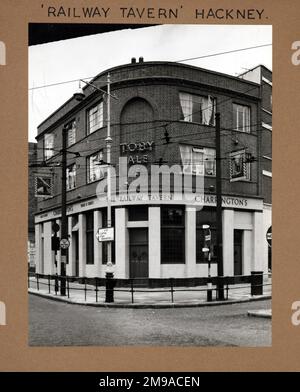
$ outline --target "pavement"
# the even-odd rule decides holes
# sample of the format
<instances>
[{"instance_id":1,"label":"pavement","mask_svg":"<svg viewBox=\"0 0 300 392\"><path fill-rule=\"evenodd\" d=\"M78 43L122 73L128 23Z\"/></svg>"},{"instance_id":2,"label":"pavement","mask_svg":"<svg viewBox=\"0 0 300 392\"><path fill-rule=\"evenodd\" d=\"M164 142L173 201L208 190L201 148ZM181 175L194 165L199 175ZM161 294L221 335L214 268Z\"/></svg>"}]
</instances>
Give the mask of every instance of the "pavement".
<instances>
[{"instance_id":1,"label":"pavement","mask_svg":"<svg viewBox=\"0 0 300 392\"><path fill-rule=\"evenodd\" d=\"M207 290L205 286L193 287L174 287L173 300L170 288L134 288L133 294L129 287L114 288L114 302L110 303L105 302L105 287L98 287L97 299L96 294L95 287L91 285L86 285L86 290L84 290L84 285L73 282L69 284L69 291L66 296L60 296L60 294L54 292L54 282L51 282L50 291L47 279L39 279L39 288L35 278L31 277L29 281L29 293L35 295L54 300L72 304L102 307L125 308L163 308L213 306L271 299L272 283L270 278L264 282L263 295L251 296L251 289L249 284L229 285L228 295L228 299L220 301L215 298L216 294L215 288L213 285L213 301L207 302ZM271 309L266 313L252 311L248 316L259 317L271 317Z\"/></svg>"},{"instance_id":2,"label":"pavement","mask_svg":"<svg viewBox=\"0 0 300 392\"><path fill-rule=\"evenodd\" d=\"M248 316L251 317L268 318L272 318L272 310L270 309L262 309L260 310L256 310L248 311Z\"/></svg>"}]
</instances>

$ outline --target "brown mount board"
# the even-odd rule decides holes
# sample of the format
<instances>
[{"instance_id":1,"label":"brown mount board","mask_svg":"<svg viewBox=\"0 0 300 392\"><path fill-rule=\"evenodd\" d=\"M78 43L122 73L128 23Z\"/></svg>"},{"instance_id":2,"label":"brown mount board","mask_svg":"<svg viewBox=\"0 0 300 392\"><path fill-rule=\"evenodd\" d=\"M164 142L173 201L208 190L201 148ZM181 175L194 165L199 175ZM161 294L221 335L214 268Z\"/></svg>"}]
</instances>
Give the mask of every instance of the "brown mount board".
<instances>
[{"instance_id":1,"label":"brown mount board","mask_svg":"<svg viewBox=\"0 0 300 392\"><path fill-rule=\"evenodd\" d=\"M47 1L25 0L2 0L0 4L0 40L6 44L6 65L0 65L1 87L1 102L0 113L1 135L0 176L2 185L0 218L1 226L0 247L1 251L0 300L6 304L7 314L7 326L0 326L0 371L7 371L242 371L300 371L300 326L294 326L291 321L293 303L300 300L299 226L300 214L299 206L300 188L297 176L300 164L299 137L300 66L292 63L292 43L300 40L300 29L299 22L300 4L297 0L205 1L200 3L195 1L164 1L164 7L181 7L177 20L172 20L167 23L192 24L198 23L221 24L273 24L273 73L274 81L273 104L274 110L273 167L273 219L274 223L273 254L272 347L263 348L139 347L70 347L64 348L28 347L27 248L27 139L28 109L26 104L28 93L28 23L78 23L83 21L73 16L49 18L45 9L49 5ZM199 7L216 9L223 8L264 9L263 20L211 19L195 19L194 10ZM122 18L118 8L130 2L102 0L101 6L112 7L108 18L100 19L99 23L124 24L155 24L166 23L157 18ZM63 1L63 7L74 7L75 1ZM161 5L160 1L151 1L151 7L158 9ZM139 0L139 7L149 7L149 2ZM76 8L85 5L86 1L76 1ZM59 7L61 2L53 0L50 5ZM95 20L84 20L85 23L95 23ZM89 5L100 3L92 0Z\"/></svg>"}]
</instances>

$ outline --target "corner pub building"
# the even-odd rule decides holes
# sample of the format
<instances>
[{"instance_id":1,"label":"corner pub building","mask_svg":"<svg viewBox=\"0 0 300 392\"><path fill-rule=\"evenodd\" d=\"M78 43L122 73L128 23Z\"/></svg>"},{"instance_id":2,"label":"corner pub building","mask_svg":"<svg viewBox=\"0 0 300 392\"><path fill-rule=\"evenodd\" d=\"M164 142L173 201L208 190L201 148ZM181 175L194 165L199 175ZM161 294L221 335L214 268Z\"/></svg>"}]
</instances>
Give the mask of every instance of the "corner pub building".
<instances>
[{"instance_id":1,"label":"corner pub building","mask_svg":"<svg viewBox=\"0 0 300 392\"><path fill-rule=\"evenodd\" d=\"M107 112L107 95L92 86L107 90L106 80L109 72L111 81L111 93L118 99L111 99L110 116L112 144L111 163L118 173L119 157L125 158L129 166L138 163L145 167L177 164L190 176L204 175L204 193L198 197L201 208L184 200L177 201L173 191L154 200L140 193L138 197L126 197L112 198L112 226L114 230L114 240L112 244L112 257L115 278L169 278L204 277L208 275L207 254L203 253L205 231L202 226L209 225L211 230L211 276L217 275L216 245L216 169L215 112L220 112L221 129L222 202L223 230L223 267L225 276L248 275L253 271L268 272L268 248L266 233L271 224L271 73L265 66L259 66L240 77L236 77L188 65L171 62L146 62L141 58L128 64L115 67L99 74L83 88L85 98L79 102L73 96L60 107L38 127L38 161L45 161L53 178L53 191L51 197L39 199L35 222L36 252L36 272L43 274L60 274L60 251L55 255L51 248L54 221L60 225L61 203L61 168L56 164L61 161L62 129L67 126L67 207L69 242L66 270L67 276L92 277L105 277L107 257L107 244L96 239L97 228L107 227L107 201L97 197L97 186L106 180L106 168L99 163L106 160ZM128 188L131 178L124 185Z\"/></svg>"}]
</instances>

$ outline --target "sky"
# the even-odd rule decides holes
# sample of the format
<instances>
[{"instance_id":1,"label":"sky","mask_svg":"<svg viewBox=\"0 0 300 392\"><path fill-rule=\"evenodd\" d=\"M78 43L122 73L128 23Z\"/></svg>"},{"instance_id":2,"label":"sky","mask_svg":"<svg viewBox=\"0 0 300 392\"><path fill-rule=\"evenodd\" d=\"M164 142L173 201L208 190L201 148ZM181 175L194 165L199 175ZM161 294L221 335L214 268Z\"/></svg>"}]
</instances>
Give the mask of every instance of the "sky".
<instances>
[{"instance_id":1,"label":"sky","mask_svg":"<svg viewBox=\"0 0 300 392\"><path fill-rule=\"evenodd\" d=\"M29 114L28 135L29 141L35 141L38 125L73 95L78 88L78 80L95 76L109 68L120 65L130 63L132 57L144 57L144 61L176 61L244 48L272 43L272 27L268 25L162 25L131 30L128 29L42 44L29 47ZM272 46L264 47L200 59L185 61L184 63L236 76L260 64L272 69ZM37 87L72 80L77 81L59 85L40 88Z\"/></svg>"}]
</instances>

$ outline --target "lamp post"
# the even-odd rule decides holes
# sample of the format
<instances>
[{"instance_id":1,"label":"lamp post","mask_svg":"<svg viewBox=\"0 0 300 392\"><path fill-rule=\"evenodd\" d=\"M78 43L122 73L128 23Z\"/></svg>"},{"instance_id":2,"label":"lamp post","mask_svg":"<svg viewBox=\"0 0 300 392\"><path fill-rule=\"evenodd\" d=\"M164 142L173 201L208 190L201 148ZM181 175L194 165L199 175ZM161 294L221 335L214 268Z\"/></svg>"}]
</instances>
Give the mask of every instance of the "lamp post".
<instances>
[{"instance_id":1,"label":"lamp post","mask_svg":"<svg viewBox=\"0 0 300 392\"><path fill-rule=\"evenodd\" d=\"M223 269L223 248L222 244L223 240L222 232L223 228L222 221L222 186L221 163L221 159L220 124L220 113L217 112L215 115L216 129L216 233L217 245L216 249L218 265L218 276L220 279L217 289L217 296L219 300L224 300L224 288L223 283L221 280L224 274Z\"/></svg>"},{"instance_id":2,"label":"lamp post","mask_svg":"<svg viewBox=\"0 0 300 392\"><path fill-rule=\"evenodd\" d=\"M81 79L80 81L107 95L107 136L105 140L106 144L107 154L106 162L100 163L107 165L107 227L111 228L111 182L111 148L112 144L111 131L111 97L117 100L117 97L111 94L110 86L111 84L110 75L108 72L107 77L107 91L104 90L96 86L92 83L85 81ZM107 241L107 264L111 264L112 258L112 245L111 241ZM79 85L79 91L74 94L74 98L79 101L82 101L85 97L84 92Z\"/></svg>"},{"instance_id":3,"label":"lamp post","mask_svg":"<svg viewBox=\"0 0 300 392\"><path fill-rule=\"evenodd\" d=\"M107 79L107 135L106 139L107 153L107 227L111 229L111 147L112 141L110 127L111 123L110 114L110 75L108 72ZM112 263L112 242L108 240L107 247L107 265Z\"/></svg>"},{"instance_id":4,"label":"lamp post","mask_svg":"<svg viewBox=\"0 0 300 392\"><path fill-rule=\"evenodd\" d=\"M67 144L67 129L65 126L62 131L62 170L61 203L61 245L64 240L68 241L67 214L66 216L66 180L67 158L67 150L66 152ZM61 279L60 292L61 296L66 296L66 283L65 279L66 275L66 268L67 248L61 246L61 267L60 271Z\"/></svg>"}]
</instances>

